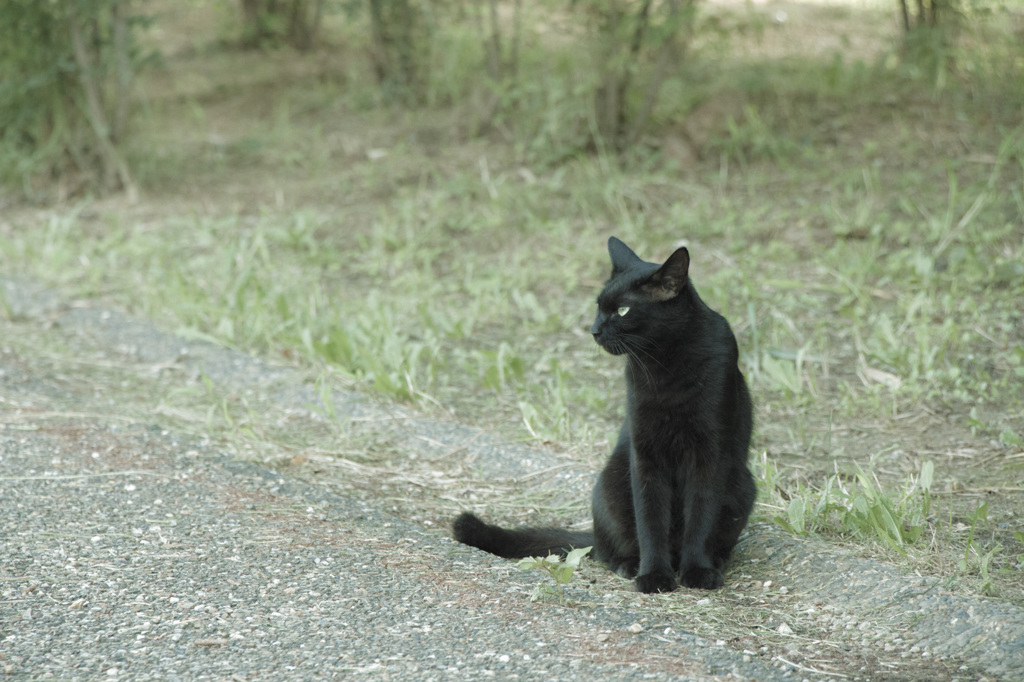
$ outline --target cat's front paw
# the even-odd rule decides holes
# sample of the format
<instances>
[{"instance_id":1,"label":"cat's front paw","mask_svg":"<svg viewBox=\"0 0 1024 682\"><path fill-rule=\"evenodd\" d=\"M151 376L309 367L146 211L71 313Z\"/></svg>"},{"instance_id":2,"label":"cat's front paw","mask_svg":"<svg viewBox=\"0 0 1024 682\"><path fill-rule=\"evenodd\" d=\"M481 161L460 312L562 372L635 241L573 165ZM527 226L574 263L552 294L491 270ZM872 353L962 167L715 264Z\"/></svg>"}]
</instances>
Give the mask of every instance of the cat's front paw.
<instances>
[{"instance_id":1,"label":"cat's front paw","mask_svg":"<svg viewBox=\"0 0 1024 682\"><path fill-rule=\"evenodd\" d=\"M663 572L658 571L642 575L636 578L636 585L639 592L649 594L663 592L671 592L677 586L675 576L670 572Z\"/></svg>"},{"instance_id":2,"label":"cat's front paw","mask_svg":"<svg viewBox=\"0 0 1024 682\"><path fill-rule=\"evenodd\" d=\"M716 589L722 586L723 582L723 578L720 571L711 567L703 567L694 565L687 568L682 572L681 578L681 582L684 587L711 590Z\"/></svg>"}]
</instances>

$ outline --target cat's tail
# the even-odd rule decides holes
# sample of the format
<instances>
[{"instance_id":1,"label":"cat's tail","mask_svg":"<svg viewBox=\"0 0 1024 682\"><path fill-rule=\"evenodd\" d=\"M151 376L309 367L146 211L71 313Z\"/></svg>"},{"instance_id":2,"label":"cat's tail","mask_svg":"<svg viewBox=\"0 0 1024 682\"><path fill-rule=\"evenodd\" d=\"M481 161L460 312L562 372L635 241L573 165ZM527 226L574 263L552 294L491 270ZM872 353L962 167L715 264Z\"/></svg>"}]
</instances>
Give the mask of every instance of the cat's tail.
<instances>
[{"instance_id":1,"label":"cat's tail","mask_svg":"<svg viewBox=\"0 0 1024 682\"><path fill-rule=\"evenodd\" d=\"M473 514L465 511L455 519L452 525L454 537L458 541L504 558L515 559L537 556L543 557L552 554L564 556L573 549L594 546L594 535L592 531L571 531L554 528L522 528L511 530L486 523Z\"/></svg>"}]
</instances>

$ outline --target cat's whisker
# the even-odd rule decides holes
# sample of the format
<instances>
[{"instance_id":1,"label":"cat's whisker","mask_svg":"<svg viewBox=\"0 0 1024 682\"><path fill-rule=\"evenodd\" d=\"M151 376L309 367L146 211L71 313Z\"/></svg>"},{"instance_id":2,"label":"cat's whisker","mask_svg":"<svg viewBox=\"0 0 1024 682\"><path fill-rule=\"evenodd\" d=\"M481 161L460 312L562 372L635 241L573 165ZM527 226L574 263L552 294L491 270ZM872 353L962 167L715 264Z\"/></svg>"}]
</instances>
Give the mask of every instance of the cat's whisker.
<instances>
[{"instance_id":1,"label":"cat's whisker","mask_svg":"<svg viewBox=\"0 0 1024 682\"><path fill-rule=\"evenodd\" d=\"M642 371L645 381L648 386L653 385L654 381L654 377L652 372L645 362L637 355L637 350L624 343L623 346L627 354L633 361L628 363L631 372L634 376L634 380L638 379L634 368L638 366ZM645 354L651 357L646 352Z\"/></svg>"},{"instance_id":2,"label":"cat's whisker","mask_svg":"<svg viewBox=\"0 0 1024 682\"><path fill-rule=\"evenodd\" d=\"M633 342L638 346L643 346L651 350L660 352L662 349L656 341L646 336L622 332L621 336Z\"/></svg>"},{"instance_id":3,"label":"cat's whisker","mask_svg":"<svg viewBox=\"0 0 1024 682\"><path fill-rule=\"evenodd\" d=\"M624 333L623 346L637 353L641 353L649 360L660 367L664 369L665 365L655 354L642 347L640 343L635 343L636 339L650 342L650 340L634 335ZM640 362L640 358L636 355L632 356ZM653 350L659 350L655 343Z\"/></svg>"},{"instance_id":4,"label":"cat's whisker","mask_svg":"<svg viewBox=\"0 0 1024 682\"><path fill-rule=\"evenodd\" d=\"M652 385L654 377L645 359L655 360L651 354L631 344L624 340L622 345L627 355L631 360L628 365L635 376L637 367L639 367L648 385Z\"/></svg>"},{"instance_id":5,"label":"cat's whisker","mask_svg":"<svg viewBox=\"0 0 1024 682\"><path fill-rule=\"evenodd\" d=\"M652 385L653 381L653 377L649 369L642 363L637 362L635 363L629 363L630 372L632 376L633 381L638 384L642 384L648 386ZM638 377L634 366L638 365L641 369L642 376Z\"/></svg>"}]
</instances>

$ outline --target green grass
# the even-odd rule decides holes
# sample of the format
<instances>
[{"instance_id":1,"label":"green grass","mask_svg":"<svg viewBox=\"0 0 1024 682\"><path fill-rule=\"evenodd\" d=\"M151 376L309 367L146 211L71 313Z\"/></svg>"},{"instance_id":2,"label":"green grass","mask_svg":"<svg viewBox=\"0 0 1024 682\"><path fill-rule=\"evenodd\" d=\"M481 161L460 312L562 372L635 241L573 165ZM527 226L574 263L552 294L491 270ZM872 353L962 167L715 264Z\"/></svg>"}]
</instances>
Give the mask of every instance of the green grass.
<instances>
[{"instance_id":1,"label":"green grass","mask_svg":"<svg viewBox=\"0 0 1024 682\"><path fill-rule=\"evenodd\" d=\"M992 596L998 596L1019 602L1020 596L1013 584L1022 569L1022 555L1016 551L1007 551L1003 542L1018 544L1024 534L1014 526L1000 534L997 529L1011 524L997 524L990 516L988 502L975 503L973 509L949 494L934 494L935 465L925 460L919 474L908 476L902 486L882 485L872 468L865 471L858 463L829 475L819 487L802 482L781 485L778 466L763 453L756 465L761 495L761 506L778 526L796 535L821 537L833 540L853 540L862 546L867 545L916 569L939 574Z\"/></svg>"},{"instance_id":2,"label":"green grass","mask_svg":"<svg viewBox=\"0 0 1024 682\"><path fill-rule=\"evenodd\" d=\"M828 477L819 489L799 483L792 489L784 491L778 486L778 471L775 464L762 455L759 465L763 499L774 500L765 504L778 510L773 519L778 525L795 534L842 535L873 539L906 557L906 546L918 543L928 526L931 509L934 462L923 462L919 475L909 477L900 490L886 490L872 470L866 471L855 463L849 471L837 472Z\"/></svg>"},{"instance_id":3,"label":"green grass","mask_svg":"<svg viewBox=\"0 0 1024 682\"><path fill-rule=\"evenodd\" d=\"M998 514L1024 512L1011 495L1001 496L981 518L975 498L957 491L1024 487L1020 448L1024 376L1024 130L1003 100L1024 101L1024 93L991 68L990 54L967 54L973 80L943 87L883 61L734 60L718 71L697 58L689 67L696 91L667 83L665 107L686 110L722 91L743 91L746 102L707 142L704 159L684 171L652 143L624 159L580 152L587 110L566 82L574 63L568 50L548 55L558 67L542 74L543 60L524 64L527 74L490 139L453 131L467 110L448 103L465 96L437 89L433 107L420 112L383 111L362 82L290 83L267 62L273 106L242 87L153 102L143 128L155 156L138 174L150 184L150 199L138 207L84 201L72 208L12 213L0 230L0 261L5 269L61 286L72 295L103 298L187 336L245 350L429 411L443 411L511 437L568 449L595 466L605 455L622 414L621 366L588 338L594 298L609 269L604 243L614 233L650 260L666 257L678 240L687 240L694 257L691 273L705 300L731 320L759 409L758 447L777 463L764 508L794 532L818 534L901 556L947 556L937 533L957 547L950 572L980 576L991 591L1015 595L997 571L1020 572L1019 521ZM259 421L237 405L207 416L251 429ZM977 451L977 463L927 450ZM934 462L933 484L922 488L924 462ZM438 64L438 83L464 66ZM670 131L675 121L662 111L656 132ZM942 517L925 504L942 491ZM469 51L466 35L452 35L451 44ZM223 59L237 69L238 54Z\"/></svg>"},{"instance_id":4,"label":"green grass","mask_svg":"<svg viewBox=\"0 0 1024 682\"><path fill-rule=\"evenodd\" d=\"M670 182L664 177L601 170L598 161L581 159L533 186L522 184L481 199L472 180L460 175L394 199L363 230L309 209L247 216L167 216L157 228L123 224L118 217L83 222L75 211L50 217L44 229L10 234L3 243L10 261L42 266L38 272L87 296L115 292L141 313L171 321L181 333L263 353L296 355L343 370L356 382L402 400L429 400L467 391L555 407L542 430L557 440L567 437L566 404L607 412L610 400L578 371L609 366L584 337L592 298L607 269L601 235L615 231L654 259L681 235L696 244L695 280L712 304L734 321L753 380L795 406L819 398L823 363L846 364L867 386L849 381L839 407L875 401L886 412L930 398L973 403L991 396L1020 400L1022 345L1011 343L1022 280L1014 274L1024 260L1012 220L1000 223L999 215L1018 208L987 186L967 193L981 209L961 213L953 196L937 228L903 214L858 239L834 239L809 261L785 241L763 238L762 206L722 204L717 221L706 221L712 207L699 203L631 209L628 201ZM580 182L572 193L573 214L549 220L531 208L564 205L561 187ZM630 219L592 227L586 243L576 235L588 229L588 217L611 213ZM957 227L963 238L954 244L946 236ZM813 209L794 219L814 221Z\"/></svg>"}]
</instances>

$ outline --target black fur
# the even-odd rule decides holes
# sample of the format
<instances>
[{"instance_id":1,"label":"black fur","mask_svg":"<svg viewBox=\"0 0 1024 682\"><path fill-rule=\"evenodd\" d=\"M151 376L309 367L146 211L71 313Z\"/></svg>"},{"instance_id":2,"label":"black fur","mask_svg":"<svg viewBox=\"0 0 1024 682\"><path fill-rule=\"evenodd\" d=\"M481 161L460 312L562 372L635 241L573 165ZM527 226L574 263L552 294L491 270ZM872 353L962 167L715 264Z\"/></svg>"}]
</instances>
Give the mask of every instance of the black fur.
<instances>
[{"instance_id":1,"label":"black fur","mask_svg":"<svg viewBox=\"0 0 1024 682\"><path fill-rule=\"evenodd\" d=\"M614 355L626 355L627 415L611 457L597 480L592 501L594 532L528 528L509 530L488 524L465 512L453 522L455 539L508 559L568 552L571 548L593 545L593 557L621 575L635 578L638 590L645 593L671 591L678 583L691 588L716 589L723 584L722 570L747 521L756 497L756 486L746 463L753 423L751 399L738 362L736 340L726 320L703 303L688 278L689 254L686 248L677 249L662 266L644 261L614 236L608 244L613 270L598 298L598 312L591 330L597 343Z\"/></svg>"}]
</instances>

